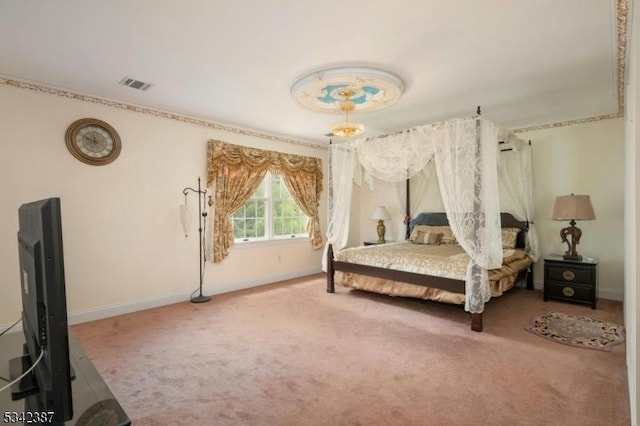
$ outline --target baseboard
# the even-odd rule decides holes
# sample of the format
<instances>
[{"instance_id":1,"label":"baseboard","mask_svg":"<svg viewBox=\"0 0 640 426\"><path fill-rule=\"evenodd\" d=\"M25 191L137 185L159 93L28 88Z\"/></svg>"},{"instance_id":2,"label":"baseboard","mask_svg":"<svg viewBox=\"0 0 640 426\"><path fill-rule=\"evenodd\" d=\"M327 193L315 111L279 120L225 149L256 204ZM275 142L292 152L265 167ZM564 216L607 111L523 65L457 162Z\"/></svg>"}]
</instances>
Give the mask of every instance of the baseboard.
<instances>
[{"instance_id":1,"label":"baseboard","mask_svg":"<svg viewBox=\"0 0 640 426\"><path fill-rule=\"evenodd\" d=\"M153 308L186 301L190 300L192 291L157 298L141 300L81 311L71 312L68 315L68 321L70 325L82 323ZM211 285L203 287L203 294L208 295L212 295L221 294L287 280L315 274L322 272L320 265L318 267L278 274L247 281L242 281L221 285Z\"/></svg>"},{"instance_id":2,"label":"baseboard","mask_svg":"<svg viewBox=\"0 0 640 426\"><path fill-rule=\"evenodd\" d=\"M623 301L624 299L623 292L618 291L604 288L599 288L598 291L598 298L599 298L618 301Z\"/></svg>"},{"instance_id":3,"label":"baseboard","mask_svg":"<svg viewBox=\"0 0 640 426\"><path fill-rule=\"evenodd\" d=\"M210 295L221 294L259 286L297 278L317 274L322 272L321 266L314 268L310 268L303 270L274 275L264 278L222 285L208 286L203 289L203 293Z\"/></svg>"}]
</instances>

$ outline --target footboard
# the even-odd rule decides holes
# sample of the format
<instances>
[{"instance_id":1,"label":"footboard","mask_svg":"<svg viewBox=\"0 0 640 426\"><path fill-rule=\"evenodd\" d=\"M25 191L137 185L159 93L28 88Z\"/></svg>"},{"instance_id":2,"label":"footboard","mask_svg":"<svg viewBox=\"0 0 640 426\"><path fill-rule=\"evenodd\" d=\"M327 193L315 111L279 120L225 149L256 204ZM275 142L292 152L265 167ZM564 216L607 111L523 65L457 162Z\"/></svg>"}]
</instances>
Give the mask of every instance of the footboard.
<instances>
[{"instance_id":1,"label":"footboard","mask_svg":"<svg viewBox=\"0 0 640 426\"><path fill-rule=\"evenodd\" d=\"M340 271L349 272L417 285L437 288L452 292L461 293L465 293L465 282L463 281L402 271L381 268L372 266L356 264L334 260L333 246L329 243L327 253L327 293L335 293L335 287L334 276L336 270ZM482 313L471 313L471 330L479 332L483 331L483 320Z\"/></svg>"}]
</instances>

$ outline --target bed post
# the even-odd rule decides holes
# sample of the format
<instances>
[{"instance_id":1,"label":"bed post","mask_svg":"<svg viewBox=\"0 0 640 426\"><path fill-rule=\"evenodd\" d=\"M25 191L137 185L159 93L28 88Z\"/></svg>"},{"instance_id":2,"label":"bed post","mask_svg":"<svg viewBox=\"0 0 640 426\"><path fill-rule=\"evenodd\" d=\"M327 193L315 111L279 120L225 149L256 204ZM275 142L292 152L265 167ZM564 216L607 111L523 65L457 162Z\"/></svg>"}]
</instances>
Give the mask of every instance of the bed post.
<instances>
[{"instance_id":1,"label":"bed post","mask_svg":"<svg viewBox=\"0 0 640 426\"><path fill-rule=\"evenodd\" d=\"M411 178L407 177L406 182L406 190L405 213L405 219L406 231L405 240L409 240L410 236L410 223L411 219L410 196L410 179Z\"/></svg>"},{"instance_id":2,"label":"bed post","mask_svg":"<svg viewBox=\"0 0 640 426\"><path fill-rule=\"evenodd\" d=\"M327 256L327 290L326 288L327 293L335 293L334 280L334 271L333 256L333 252L332 245L328 243Z\"/></svg>"},{"instance_id":3,"label":"bed post","mask_svg":"<svg viewBox=\"0 0 640 426\"><path fill-rule=\"evenodd\" d=\"M481 152L481 126L480 117L481 111L479 105L477 108L477 116L475 120L476 129L475 150L475 155L478 163L482 161ZM480 216L481 210L481 206L478 200L478 196L481 192L482 188L480 179L478 179L478 175L480 168L480 164L477 164L479 166L475 170L474 195L475 195L473 204L474 214ZM482 317L482 313L471 313L471 331L482 332L483 328ZM474 231L477 233L479 225L478 221L474 221ZM472 269L480 269L477 264L473 263ZM482 214L482 220L486 222L486 218ZM466 298L470 297L466 294Z\"/></svg>"},{"instance_id":4,"label":"bed post","mask_svg":"<svg viewBox=\"0 0 640 426\"><path fill-rule=\"evenodd\" d=\"M483 314L481 313L471 313L471 329L472 331L481 332L483 331Z\"/></svg>"},{"instance_id":5,"label":"bed post","mask_svg":"<svg viewBox=\"0 0 640 426\"><path fill-rule=\"evenodd\" d=\"M526 275L527 273L527 277L526 288L528 290L534 290L533 271L533 264L531 264L528 269Z\"/></svg>"}]
</instances>

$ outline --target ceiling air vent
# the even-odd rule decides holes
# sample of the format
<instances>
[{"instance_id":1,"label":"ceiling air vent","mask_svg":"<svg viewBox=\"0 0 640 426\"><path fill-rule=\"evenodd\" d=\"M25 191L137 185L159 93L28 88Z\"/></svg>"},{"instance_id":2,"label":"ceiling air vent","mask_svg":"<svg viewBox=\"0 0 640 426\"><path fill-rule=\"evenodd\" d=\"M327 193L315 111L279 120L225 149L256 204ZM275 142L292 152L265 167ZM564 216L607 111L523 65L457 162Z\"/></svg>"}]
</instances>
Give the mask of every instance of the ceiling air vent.
<instances>
[{"instance_id":1,"label":"ceiling air vent","mask_svg":"<svg viewBox=\"0 0 640 426\"><path fill-rule=\"evenodd\" d=\"M143 91L146 91L153 86L153 84L134 79L128 77L124 77L120 82L119 84Z\"/></svg>"}]
</instances>

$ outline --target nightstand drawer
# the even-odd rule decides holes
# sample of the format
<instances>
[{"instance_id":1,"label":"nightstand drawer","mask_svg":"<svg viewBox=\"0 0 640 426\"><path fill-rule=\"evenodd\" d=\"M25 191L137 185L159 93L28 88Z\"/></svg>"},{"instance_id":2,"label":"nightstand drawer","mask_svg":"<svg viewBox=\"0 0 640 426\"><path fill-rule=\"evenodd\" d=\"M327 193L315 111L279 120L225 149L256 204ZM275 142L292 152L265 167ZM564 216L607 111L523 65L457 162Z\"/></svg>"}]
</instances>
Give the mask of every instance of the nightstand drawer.
<instances>
[{"instance_id":1,"label":"nightstand drawer","mask_svg":"<svg viewBox=\"0 0 640 426\"><path fill-rule=\"evenodd\" d=\"M546 278L550 280L575 284L591 284L595 281L593 275L594 271L593 268L584 269L573 266L553 265L547 265Z\"/></svg>"},{"instance_id":2,"label":"nightstand drawer","mask_svg":"<svg viewBox=\"0 0 640 426\"><path fill-rule=\"evenodd\" d=\"M545 286L545 296L555 298L590 303L594 300L594 292L595 290L593 286L578 285L559 282L548 281Z\"/></svg>"}]
</instances>

